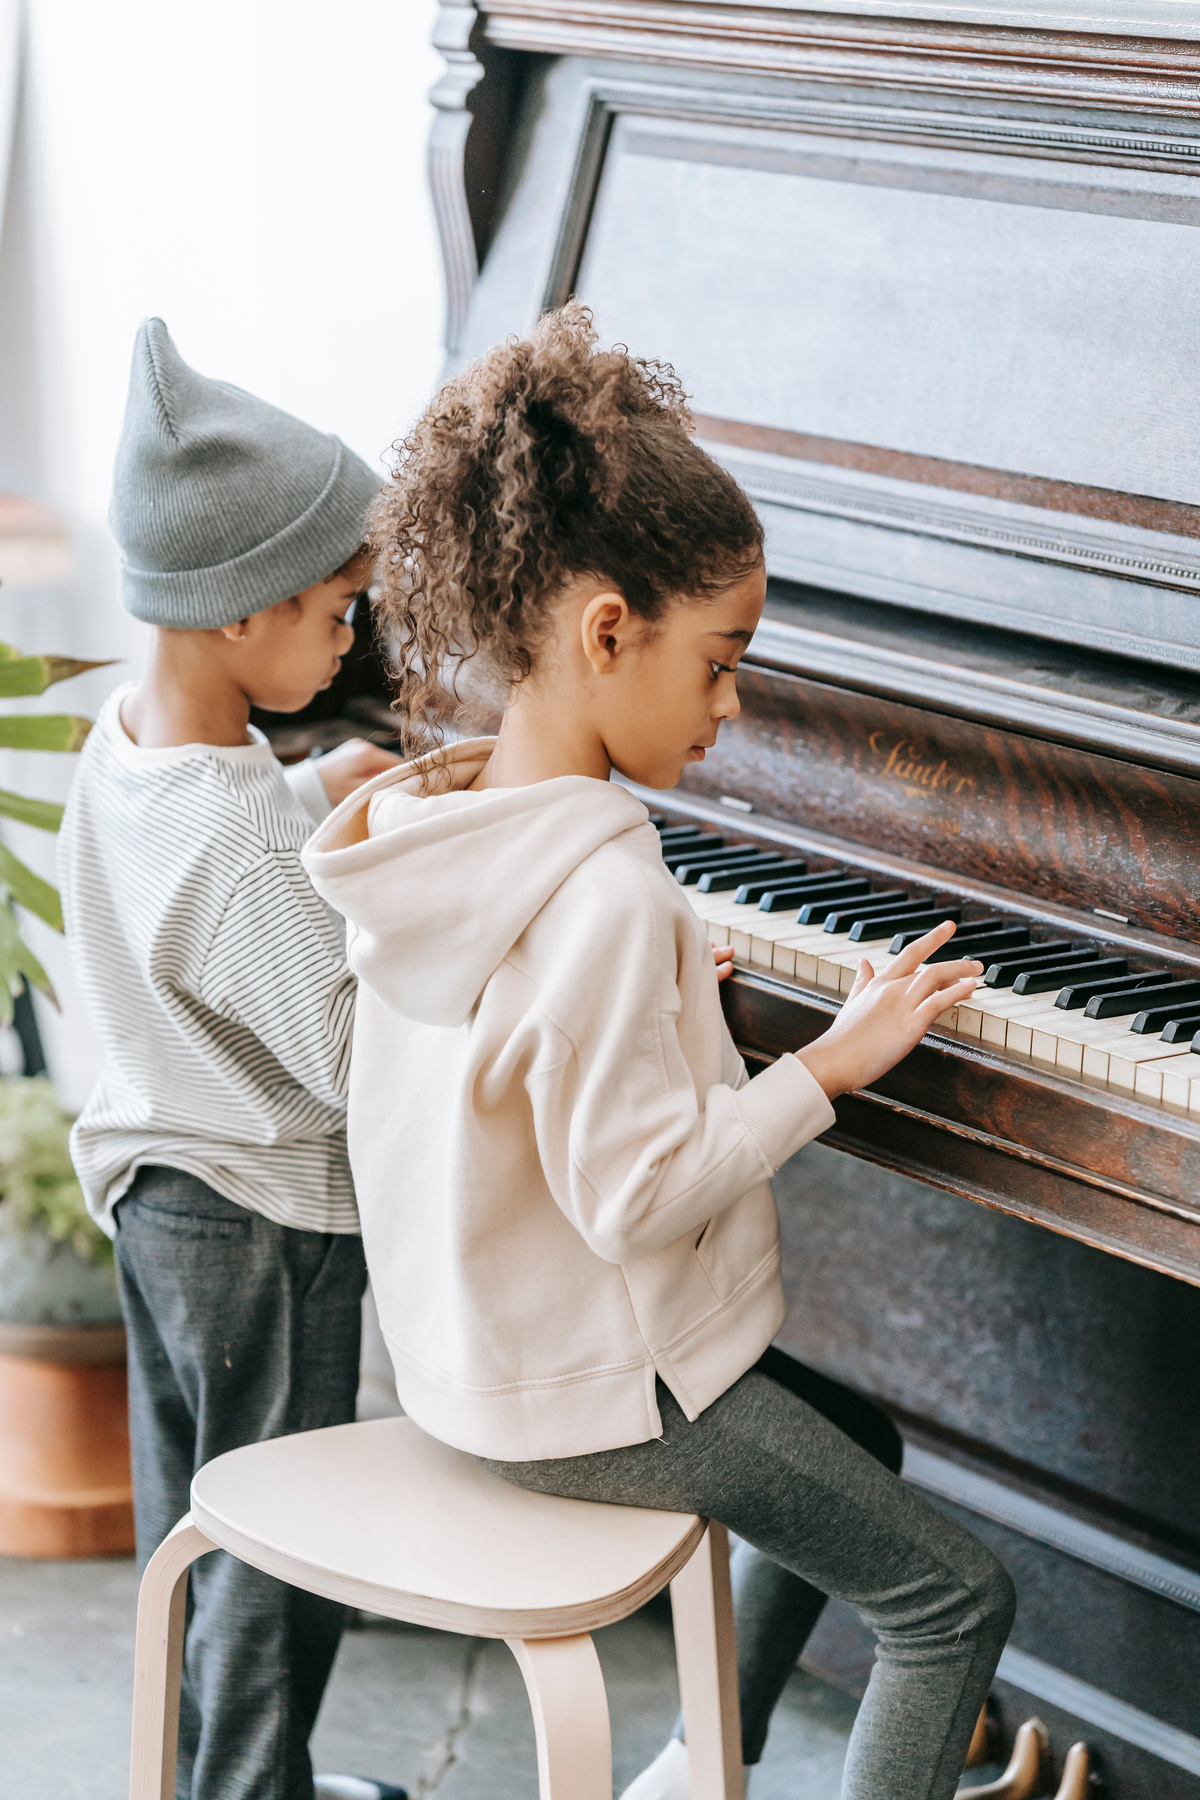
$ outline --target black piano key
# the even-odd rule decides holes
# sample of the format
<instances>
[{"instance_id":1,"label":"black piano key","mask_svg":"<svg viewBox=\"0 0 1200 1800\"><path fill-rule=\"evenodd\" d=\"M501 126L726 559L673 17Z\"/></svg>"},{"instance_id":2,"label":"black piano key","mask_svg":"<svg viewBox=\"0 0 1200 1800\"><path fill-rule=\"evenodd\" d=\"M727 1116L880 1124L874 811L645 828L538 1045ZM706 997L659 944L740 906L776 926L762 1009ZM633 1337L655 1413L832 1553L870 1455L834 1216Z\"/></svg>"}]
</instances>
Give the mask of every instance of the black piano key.
<instances>
[{"instance_id":1,"label":"black piano key","mask_svg":"<svg viewBox=\"0 0 1200 1800\"><path fill-rule=\"evenodd\" d=\"M1115 978L1127 973L1127 962L1121 958L1097 960L1095 951L1087 951L1073 958L1038 966L1023 972L1013 983L1013 993L1017 995L1057 992L1080 970L1087 976L1094 971L1098 978L1105 973Z\"/></svg>"},{"instance_id":2,"label":"black piano key","mask_svg":"<svg viewBox=\"0 0 1200 1800\"><path fill-rule=\"evenodd\" d=\"M903 897L887 901L878 907L870 904L844 908L841 912L842 924L830 925L827 917L825 928L830 931L853 933L854 927L860 920L865 924L872 919L886 919L897 928L911 918L924 916L930 909L928 898L910 899ZM949 917L949 913L943 912L940 917Z\"/></svg>"},{"instance_id":3,"label":"black piano key","mask_svg":"<svg viewBox=\"0 0 1200 1800\"><path fill-rule=\"evenodd\" d=\"M824 887L816 886L793 898L792 904L800 900L798 923L805 924L820 922L829 909L867 893L870 886L865 879L855 880L851 879Z\"/></svg>"},{"instance_id":4,"label":"black piano key","mask_svg":"<svg viewBox=\"0 0 1200 1800\"><path fill-rule=\"evenodd\" d=\"M692 823L665 827L659 833L661 842L665 845L695 839L703 839L707 844L722 845L728 842L722 835L699 823Z\"/></svg>"},{"instance_id":5,"label":"black piano key","mask_svg":"<svg viewBox=\"0 0 1200 1800\"><path fill-rule=\"evenodd\" d=\"M818 893L831 884L842 881L866 878L851 875L847 870L839 867L816 872L812 872L801 878L786 878L775 882L765 875L761 882L745 883L747 894L757 901L761 907L766 896L777 889L791 897L789 904L797 904L801 897ZM734 899L741 900L742 889L739 889ZM784 902L775 901L776 908Z\"/></svg>"},{"instance_id":6,"label":"black piano key","mask_svg":"<svg viewBox=\"0 0 1200 1800\"><path fill-rule=\"evenodd\" d=\"M875 896L865 880L835 893L813 895L800 909L798 923L805 925L827 923L828 917L838 912L853 918L872 916L879 911L888 912L900 904L896 899L884 900L882 907L872 904Z\"/></svg>"},{"instance_id":7,"label":"black piano key","mask_svg":"<svg viewBox=\"0 0 1200 1800\"><path fill-rule=\"evenodd\" d=\"M1022 947L1029 943L1030 934L1027 927L1007 925L999 921L986 921L979 925L972 921L966 921L952 939L931 953L927 959L928 963L942 963L969 957L983 962L990 957L993 951Z\"/></svg>"},{"instance_id":8,"label":"black piano key","mask_svg":"<svg viewBox=\"0 0 1200 1800\"><path fill-rule=\"evenodd\" d=\"M961 917L961 906L950 905L914 911L911 906L863 920L851 927L849 935L853 942L877 941L882 938L910 932L913 937L919 936L933 925L948 920L958 921Z\"/></svg>"},{"instance_id":9,"label":"black piano key","mask_svg":"<svg viewBox=\"0 0 1200 1800\"><path fill-rule=\"evenodd\" d=\"M907 921L890 947L890 953L896 954L909 943L924 935L928 929L947 918L961 919L961 910L948 909L940 912L932 907L924 916ZM968 933L981 938L995 938L997 949L1019 946L1029 941L1028 929L1024 929L1024 936L1011 940L1000 941L1000 933L1009 929L1020 930L1025 928L1007 926L1005 920L968 921L962 924L953 941L957 942Z\"/></svg>"},{"instance_id":10,"label":"black piano key","mask_svg":"<svg viewBox=\"0 0 1200 1800\"><path fill-rule=\"evenodd\" d=\"M797 892L795 888L789 887L782 891L792 895L791 904L800 904L800 922L809 922L805 916L810 906L821 904L833 905L867 895L870 891L869 882L865 877L846 877L822 883L814 883ZM762 910L778 910L766 906L767 899L775 899L779 891L769 884L759 904Z\"/></svg>"},{"instance_id":11,"label":"black piano key","mask_svg":"<svg viewBox=\"0 0 1200 1800\"><path fill-rule=\"evenodd\" d=\"M999 988L1009 987L1018 974L1035 963L1063 958L1072 954L1075 947L1067 940L1051 940L1046 942L1031 944L1027 949L1007 954L988 964L983 978L986 985Z\"/></svg>"},{"instance_id":12,"label":"black piano key","mask_svg":"<svg viewBox=\"0 0 1200 1800\"><path fill-rule=\"evenodd\" d=\"M1186 1018L1195 1013L1200 1005L1200 994L1169 1005L1165 1004L1139 1009L1129 1026L1130 1030L1140 1035L1157 1035L1170 1021Z\"/></svg>"},{"instance_id":13,"label":"black piano key","mask_svg":"<svg viewBox=\"0 0 1200 1800\"><path fill-rule=\"evenodd\" d=\"M1173 1043L1192 1038L1200 1028L1200 1010L1193 1009L1186 1017L1168 1021L1162 1032L1162 1040L1167 1043Z\"/></svg>"},{"instance_id":14,"label":"black piano key","mask_svg":"<svg viewBox=\"0 0 1200 1800\"><path fill-rule=\"evenodd\" d=\"M652 813L648 815L648 821L657 830L661 831L666 828L667 823L665 815Z\"/></svg>"},{"instance_id":15,"label":"black piano key","mask_svg":"<svg viewBox=\"0 0 1200 1800\"><path fill-rule=\"evenodd\" d=\"M698 855L719 854L728 847L724 840L714 834L693 834L677 839L660 840L664 861L679 860L687 853Z\"/></svg>"},{"instance_id":16,"label":"black piano key","mask_svg":"<svg viewBox=\"0 0 1200 1800\"><path fill-rule=\"evenodd\" d=\"M691 853L685 853L682 857L668 856L667 866L681 885L694 885L704 873L729 867L758 865L778 860L750 847L737 850L728 850L699 857Z\"/></svg>"},{"instance_id":17,"label":"black piano key","mask_svg":"<svg viewBox=\"0 0 1200 1800\"><path fill-rule=\"evenodd\" d=\"M759 900L759 909L765 912L780 911L806 904L814 898L824 895L835 899L839 896L852 897L870 886L865 878L845 877L837 882L831 881L826 887L810 879L800 883L777 888L769 884Z\"/></svg>"},{"instance_id":18,"label":"black piano key","mask_svg":"<svg viewBox=\"0 0 1200 1800\"><path fill-rule=\"evenodd\" d=\"M701 892L727 891L731 889L739 889L739 904L742 883L740 865L734 865L733 869L710 871L701 877L698 885ZM808 869L805 861L792 862L776 861L771 866L770 879L782 885L787 877L802 877ZM765 875L762 882L754 884L764 891L768 883Z\"/></svg>"},{"instance_id":19,"label":"black piano key","mask_svg":"<svg viewBox=\"0 0 1200 1800\"><path fill-rule=\"evenodd\" d=\"M813 911L811 921L804 916L809 909L801 909L800 923L816 922L822 917L826 932L836 934L847 933L856 922L885 913L893 913L907 902L907 896L903 890L892 890L876 894L870 892L860 900L854 900L847 904L837 903L836 908L822 912L821 906Z\"/></svg>"},{"instance_id":20,"label":"black piano key","mask_svg":"<svg viewBox=\"0 0 1200 1800\"><path fill-rule=\"evenodd\" d=\"M1087 1018L1115 1018L1137 1013L1149 1006L1169 1006L1200 998L1200 981L1180 981L1158 987L1140 987L1132 981L1125 989L1095 996L1087 1002L1084 1011Z\"/></svg>"},{"instance_id":21,"label":"black piano key","mask_svg":"<svg viewBox=\"0 0 1200 1800\"><path fill-rule=\"evenodd\" d=\"M1056 1000L1056 1006L1070 1010L1081 1008L1096 995L1113 992L1128 993L1139 985L1146 987L1160 985L1171 977L1168 969L1158 969L1119 977L1097 979L1087 976L1063 988Z\"/></svg>"},{"instance_id":22,"label":"black piano key","mask_svg":"<svg viewBox=\"0 0 1200 1800\"><path fill-rule=\"evenodd\" d=\"M703 860L710 857L723 855L725 848L718 839L715 843L704 840L689 840L674 844L662 845L663 860L669 870L686 860Z\"/></svg>"}]
</instances>

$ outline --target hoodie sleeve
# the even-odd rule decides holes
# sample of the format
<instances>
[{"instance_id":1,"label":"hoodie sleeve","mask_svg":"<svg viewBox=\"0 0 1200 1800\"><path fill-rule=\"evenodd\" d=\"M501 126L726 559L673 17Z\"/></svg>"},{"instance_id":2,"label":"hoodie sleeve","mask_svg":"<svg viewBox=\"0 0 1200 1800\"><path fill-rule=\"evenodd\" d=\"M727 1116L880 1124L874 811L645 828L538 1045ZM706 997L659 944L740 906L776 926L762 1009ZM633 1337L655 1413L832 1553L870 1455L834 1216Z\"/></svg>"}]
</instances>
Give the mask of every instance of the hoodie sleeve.
<instances>
[{"instance_id":1,"label":"hoodie sleeve","mask_svg":"<svg viewBox=\"0 0 1200 1800\"><path fill-rule=\"evenodd\" d=\"M585 953L543 987L543 1008L554 1020L554 1051L536 1061L526 1079L542 1165L556 1202L598 1256L617 1264L654 1254L679 1237L700 1232L709 1220L772 1175L791 1155L834 1123L833 1107L805 1065L790 1053L749 1081L717 1081L700 1091L679 1039L680 984L710 984L713 1028L724 1033L708 946L684 940L681 956L669 923L644 897L640 910L615 907L597 918Z\"/></svg>"}]
</instances>

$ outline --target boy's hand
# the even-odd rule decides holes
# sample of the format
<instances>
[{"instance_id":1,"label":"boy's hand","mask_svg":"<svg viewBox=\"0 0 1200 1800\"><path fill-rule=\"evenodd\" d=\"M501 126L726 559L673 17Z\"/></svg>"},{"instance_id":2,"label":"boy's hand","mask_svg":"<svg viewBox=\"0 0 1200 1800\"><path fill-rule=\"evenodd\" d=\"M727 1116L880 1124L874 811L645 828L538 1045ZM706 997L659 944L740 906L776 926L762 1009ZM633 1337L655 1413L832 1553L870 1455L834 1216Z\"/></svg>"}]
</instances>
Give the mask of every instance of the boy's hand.
<instances>
[{"instance_id":1,"label":"boy's hand","mask_svg":"<svg viewBox=\"0 0 1200 1800\"><path fill-rule=\"evenodd\" d=\"M401 757L362 739L351 739L317 760L318 772L332 806L336 807L361 784L401 762Z\"/></svg>"},{"instance_id":2,"label":"boy's hand","mask_svg":"<svg viewBox=\"0 0 1200 1800\"><path fill-rule=\"evenodd\" d=\"M726 980L733 972L734 951L732 946L722 946L712 945L717 973L717 978L719 982Z\"/></svg>"},{"instance_id":3,"label":"boy's hand","mask_svg":"<svg viewBox=\"0 0 1200 1800\"><path fill-rule=\"evenodd\" d=\"M878 975L865 958L859 965L857 979L839 1014L826 1033L797 1053L830 1098L869 1085L914 1048L942 1012L965 999L974 989L983 963L965 960L920 967L924 959L953 936L956 927L948 920L912 943Z\"/></svg>"}]
</instances>

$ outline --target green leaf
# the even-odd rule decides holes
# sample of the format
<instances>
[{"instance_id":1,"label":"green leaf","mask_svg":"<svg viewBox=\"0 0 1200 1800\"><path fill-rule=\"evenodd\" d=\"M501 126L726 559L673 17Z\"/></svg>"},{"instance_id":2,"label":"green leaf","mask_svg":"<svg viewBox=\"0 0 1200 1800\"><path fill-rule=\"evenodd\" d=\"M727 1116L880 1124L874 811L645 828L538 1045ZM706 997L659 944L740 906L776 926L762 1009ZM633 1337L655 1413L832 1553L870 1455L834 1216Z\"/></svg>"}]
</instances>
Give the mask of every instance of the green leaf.
<instances>
[{"instance_id":1,"label":"green leaf","mask_svg":"<svg viewBox=\"0 0 1200 1800\"><path fill-rule=\"evenodd\" d=\"M13 998L20 990L23 980L42 990L58 1005L51 983L43 967L23 939L10 907L6 902L0 902L0 1025L11 1025L13 1014Z\"/></svg>"},{"instance_id":2,"label":"green leaf","mask_svg":"<svg viewBox=\"0 0 1200 1800\"><path fill-rule=\"evenodd\" d=\"M61 903L57 890L31 870L4 845L0 842L0 881L9 891L14 900L58 931L63 929Z\"/></svg>"},{"instance_id":3,"label":"green leaf","mask_svg":"<svg viewBox=\"0 0 1200 1800\"><path fill-rule=\"evenodd\" d=\"M0 717L0 748L70 752L78 751L91 728L91 721L72 715L30 714L28 715Z\"/></svg>"},{"instance_id":4,"label":"green leaf","mask_svg":"<svg viewBox=\"0 0 1200 1800\"><path fill-rule=\"evenodd\" d=\"M19 657L22 653L15 647L4 643L0 643L0 660L6 660Z\"/></svg>"},{"instance_id":5,"label":"green leaf","mask_svg":"<svg viewBox=\"0 0 1200 1800\"><path fill-rule=\"evenodd\" d=\"M61 804L26 797L0 788L0 815L49 832L57 832L60 827L65 808Z\"/></svg>"},{"instance_id":6,"label":"green leaf","mask_svg":"<svg viewBox=\"0 0 1200 1800\"><path fill-rule=\"evenodd\" d=\"M50 655L30 656L14 656L0 659L0 698L7 698L40 694L50 685L76 676L93 669L110 665L104 662L95 662Z\"/></svg>"}]
</instances>

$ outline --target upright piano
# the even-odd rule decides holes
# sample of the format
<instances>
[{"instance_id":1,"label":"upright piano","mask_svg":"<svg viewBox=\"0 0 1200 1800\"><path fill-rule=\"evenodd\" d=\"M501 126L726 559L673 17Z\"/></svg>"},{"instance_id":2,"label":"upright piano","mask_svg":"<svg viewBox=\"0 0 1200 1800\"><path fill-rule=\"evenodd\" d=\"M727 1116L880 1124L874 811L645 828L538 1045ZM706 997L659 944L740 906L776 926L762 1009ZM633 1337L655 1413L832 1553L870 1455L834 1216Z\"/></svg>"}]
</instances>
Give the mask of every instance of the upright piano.
<instances>
[{"instance_id":1,"label":"upright piano","mask_svg":"<svg viewBox=\"0 0 1200 1800\"><path fill-rule=\"evenodd\" d=\"M767 526L770 602L742 668L740 718L657 809L665 854L715 937L736 947L727 1016L752 1066L800 1045L827 1026L862 954L882 963L923 919L952 911L990 979L882 1081L838 1103L836 1127L778 1178L791 1306L784 1347L888 1406L907 1436L906 1472L992 1544L1016 1575L1021 1612L992 1697L1001 1745L1034 1712L1050 1729L1049 1793L1069 1743L1084 1738L1111 1800L1200 1798L1200 1101L1200 711L1200 7L1189 0L774 0L442 0L430 178L444 254L451 368L575 293L592 307L603 338L676 364L693 396L700 437L750 491ZM825 1671L860 1683L871 1650L834 1611L810 1652Z\"/></svg>"}]
</instances>

